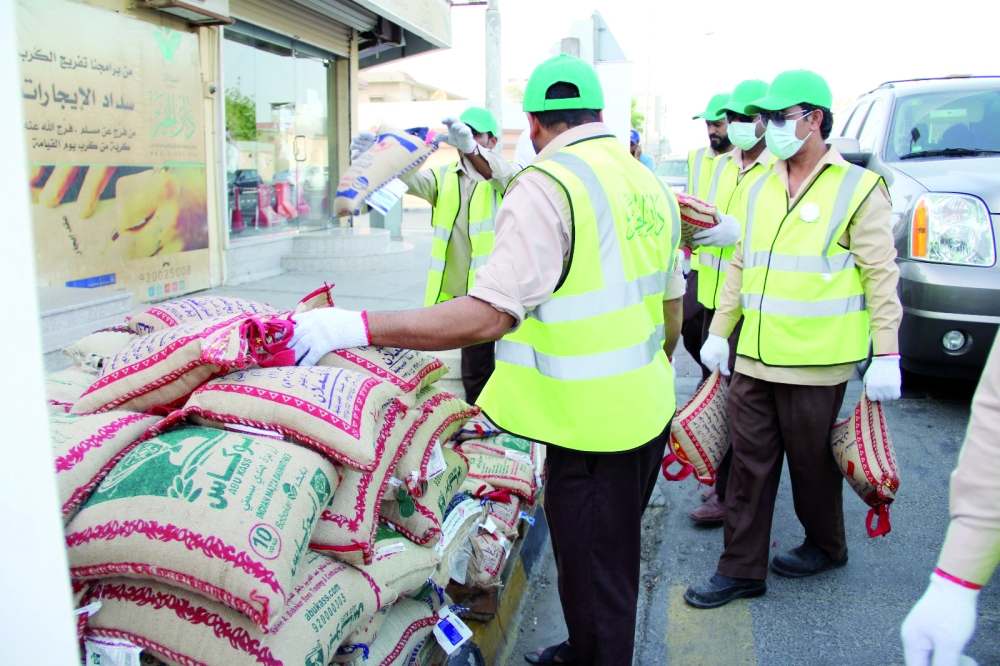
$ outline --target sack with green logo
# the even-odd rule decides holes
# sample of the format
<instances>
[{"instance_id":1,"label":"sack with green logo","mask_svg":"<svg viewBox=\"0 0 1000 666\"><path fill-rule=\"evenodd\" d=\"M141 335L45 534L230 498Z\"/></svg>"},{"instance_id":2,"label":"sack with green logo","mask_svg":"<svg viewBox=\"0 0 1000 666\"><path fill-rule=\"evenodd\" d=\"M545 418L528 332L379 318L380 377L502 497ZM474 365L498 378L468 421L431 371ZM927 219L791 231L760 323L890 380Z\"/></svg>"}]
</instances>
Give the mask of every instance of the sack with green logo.
<instances>
[{"instance_id":1,"label":"sack with green logo","mask_svg":"<svg viewBox=\"0 0 1000 666\"><path fill-rule=\"evenodd\" d=\"M125 346L135 339L135 333L126 327L116 327L109 329L98 331L86 336L72 345L63 349L63 354L70 358L80 368L95 374L99 372L107 362Z\"/></svg>"},{"instance_id":2,"label":"sack with green logo","mask_svg":"<svg viewBox=\"0 0 1000 666\"><path fill-rule=\"evenodd\" d=\"M194 296L186 298L157 304L127 320L128 327L136 334L145 335L180 325L211 320L245 314L255 315L260 314L274 314L279 312L271 306L246 299L214 296Z\"/></svg>"},{"instance_id":3,"label":"sack with green logo","mask_svg":"<svg viewBox=\"0 0 1000 666\"><path fill-rule=\"evenodd\" d=\"M443 470L428 481L425 493L419 498L412 497L408 490L395 478L396 484L391 485L383 498L380 508L380 518L390 523L410 540L423 545L430 544L440 536L445 514L451 500L461 487L468 473L468 464L452 450L444 449L443 454L445 466Z\"/></svg>"},{"instance_id":4,"label":"sack with green logo","mask_svg":"<svg viewBox=\"0 0 1000 666\"><path fill-rule=\"evenodd\" d=\"M397 393L390 385L364 374L336 368L287 366L270 368L253 368L236 372L211 380L194 391L180 414L173 418L186 417L199 424L223 428L228 425L247 426L273 432L317 451L334 461L357 469L370 471L376 466L375 445L379 418Z\"/></svg>"},{"instance_id":5,"label":"sack with green logo","mask_svg":"<svg viewBox=\"0 0 1000 666\"><path fill-rule=\"evenodd\" d=\"M191 592L155 581L115 578L99 581L88 594L89 601L101 601L103 608L88 621L87 633L92 636L124 638L143 648L148 653L171 664L226 666L266 665L327 666L340 644L378 612L381 600L379 590L358 570L313 551L307 551L292 582L287 606L275 616L264 632L242 615L223 604Z\"/></svg>"},{"instance_id":6,"label":"sack with green logo","mask_svg":"<svg viewBox=\"0 0 1000 666\"><path fill-rule=\"evenodd\" d=\"M544 473L545 446L516 436L508 433L501 433L490 437L474 439L465 439L459 441L453 446L464 454L484 454L507 458L530 465L535 473L535 485L540 487Z\"/></svg>"},{"instance_id":7,"label":"sack with green logo","mask_svg":"<svg viewBox=\"0 0 1000 666\"><path fill-rule=\"evenodd\" d=\"M497 490L506 490L520 497L529 503L533 503L536 486L535 474L532 465L520 460L481 453L471 453L463 448L467 442L455 446L455 451L469 463L468 481L464 487L468 488L473 484L491 487ZM493 491L487 490L474 495L482 498Z\"/></svg>"},{"instance_id":8,"label":"sack with green logo","mask_svg":"<svg viewBox=\"0 0 1000 666\"><path fill-rule=\"evenodd\" d=\"M391 347L368 346L334 351L321 358L317 365L341 368L362 373L389 383L397 389L400 400L409 407L418 399L418 392L432 384L448 372L447 366L437 358L425 352Z\"/></svg>"},{"instance_id":9,"label":"sack with green logo","mask_svg":"<svg viewBox=\"0 0 1000 666\"><path fill-rule=\"evenodd\" d=\"M83 393L95 382L94 373L77 366L45 375L45 389L50 413L66 413L70 411Z\"/></svg>"},{"instance_id":10,"label":"sack with green logo","mask_svg":"<svg viewBox=\"0 0 1000 666\"><path fill-rule=\"evenodd\" d=\"M49 429L55 462L56 477L64 524L68 523L79 505L84 502L91 492L133 445L154 434L151 428L160 422L162 417L117 411L88 416L54 413L49 415Z\"/></svg>"},{"instance_id":11,"label":"sack with green logo","mask_svg":"<svg viewBox=\"0 0 1000 666\"><path fill-rule=\"evenodd\" d=\"M153 578L212 597L245 614L262 630L279 615L293 589L292 582L303 560L315 522L335 491L338 476L333 464L315 452L289 443L198 427L185 427L165 433L137 445L104 478L67 527L66 540L72 577L83 580L119 575L136 578Z\"/></svg>"}]
</instances>

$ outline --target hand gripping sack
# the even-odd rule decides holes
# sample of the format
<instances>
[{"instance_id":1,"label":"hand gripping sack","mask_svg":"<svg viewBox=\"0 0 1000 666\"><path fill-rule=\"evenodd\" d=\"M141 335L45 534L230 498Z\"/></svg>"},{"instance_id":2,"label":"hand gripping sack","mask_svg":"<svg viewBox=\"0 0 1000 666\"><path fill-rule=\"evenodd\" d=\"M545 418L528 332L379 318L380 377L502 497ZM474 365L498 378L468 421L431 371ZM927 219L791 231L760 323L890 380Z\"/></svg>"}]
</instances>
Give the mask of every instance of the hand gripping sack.
<instances>
[{"instance_id":1,"label":"hand gripping sack","mask_svg":"<svg viewBox=\"0 0 1000 666\"><path fill-rule=\"evenodd\" d=\"M349 168L343 173L338 182L334 204L334 216L339 217L360 214L365 205L365 199L390 181L418 166L437 148L433 133L428 133L426 138L421 138L390 126L383 125L378 129L376 142L373 146L353 159Z\"/></svg>"},{"instance_id":2,"label":"hand gripping sack","mask_svg":"<svg viewBox=\"0 0 1000 666\"><path fill-rule=\"evenodd\" d=\"M676 413L672 422L668 453L663 460L662 473L667 480L682 480L693 472L700 482L710 485L714 484L718 467L730 445L728 406L728 384L717 368L698 389L692 398ZM682 465L681 471L673 473L667 468L676 461Z\"/></svg>"},{"instance_id":3,"label":"hand gripping sack","mask_svg":"<svg viewBox=\"0 0 1000 666\"><path fill-rule=\"evenodd\" d=\"M93 384L96 378L90 370L78 366L45 375L45 389L49 411L55 413L68 413L80 398Z\"/></svg>"},{"instance_id":4,"label":"hand gripping sack","mask_svg":"<svg viewBox=\"0 0 1000 666\"><path fill-rule=\"evenodd\" d=\"M324 666L329 663L338 646L378 611L381 599L377 586L360 571L312 551L307 551L292 583L287 605L263 632L244 616L221 603L157 581L116 578L100 581L87 593L89 601L102 601L102 609L89 619L87 631L89 635L127 639L158 658L173 664L225 666Z\"/></svg>"},{"instance_id":5,"label":"hand gripping sack","mask_svg":"<svg viewBox=\"0 0 1000 666\"><path fill-rule=\"evenodd\" d=\"M889 510L900 484L896 459L881 402L870 402L863 391L861 400L850 418L833 427L830 442L834 457L848 482L861 499L871 507L866 520L866 527L870 537L883 536L891 531ZM872 526L877 516L877 526Z\"/></svg>"},{"instance_id":6,"label":"hand gripping sack","mask_svg":"<svg viewBox=\"0 0 1000 666\"><path fill-rule=\"evenodd\" d=\"M390 347L368 346L330 352L319 360L318 365L341 368L366 374L393 385L398 390L401 401L408 406L413 405L421 391L432 384L448 372L447 366L437 358L424 352Z\"/></svg>"},{"instance_id":7,"label":"hand gripping sack","mask_svg":"<svg viewBox=\"0 0 1000 666\"><path fill-rule=\"evenodd\" d=\"M73 578L90 579L118 576L158 579L215 598L247 615L262 631L282 612L302 562L315 522L334 491L337 475L333 465L315 452L288 443L189 426L168 432L135 446L103 480L67 527L66 545Z\"/></svg>"},{"instance_id":8,"label":"hand gripping sack","mask_svg":"<svg viewBox=\"0 0 1000 666\"><path fill-rule=\"evenodd\" d=\"M276 432L316 451L339 463L364 471L372 471L376 465L375 448L379 418L397 393L390 385L366 375L336 368L287 366L270 368L254 368L236 372L211 380L193 392L181 413L173 418L188 417L198 424L224 428L228 425L245 426Z\"/></svg>"},{"instance_id":9,"label":"hand gripping sack","mask_svg":"<svg viewBox=\"0 0 1000 666\"><path fill-rule=\"evenodd\" d=\"M79 505L85 501L91 492L129 450L136 444L155 433L152 427L162 421L161 417L127 412L114 411L90 416L80 416L69 414L51 414L49 418L49 429L55 462L56 477L64 524L68 523Z\"/></svg>"},{"instance_id":10,"label":"hand gripping sack","mask_svg":"<svg viewBox=\"0 0 1000 666\"><path fill-rule=\"evenodd\" d=\"M443 454L445 465L444 470L429 480L424 494L418 498L412 497L403 485L390 485L380 507L380 518L390 523L410 540L422 545L432 544L440 535L445 513L451 500L462 485L468 473L468 463L452 450L444 449Z\"/></svg>"},{"instance_id":11,"label":"hand gripping sack","mask_svg":"<svg viewBox=\"0 0 1000 666\"><path fill-rule=\"evenodd\" d=\"M125 346L135 339L136 334L126 327L114 327L114 328L98 331L86 336L72 345L61 351L83 370L96 374Z\"/></svg>"},{"instance_id":12,"label":"hand gripping sack","mask_svg":"<svg viewBox=\"0 0 1000 666\"><path fill-rule=\"evenodd\" d=\"M715 217L716 207L689 195L683 194L677 194L681 217L681 232L682 244L692 245L693 236L701 231L715 227L718 223Z\"/></svg>"},{"instance_id":13,"label":"hand gripping sack","mask_svg":"<svg viewBox=\"0 0 1000 666\"><path fill-rule=\"evenodd\" d=\"M292 323L287 319L272 315L239 315L185 324L137 338L121 350L102 370L97 379L74 405L73 412L80 414L93 413L117 409L145 412L154 407L176 405L186 399L198 386L215 376L254 365L294 365L294 352L285 348L292 335Z\"/></svg>"},{"instance_id":14,"label":"hand gripping sack","mask_svg":"<svg viewBox=\"0 0 1000 666\"><path fill-rule=\"evenodd\" d=\"M164 303L160 303L129 319L128 326L134 333L145 335L180 325L234 316L242 314L274 314L278 311L268 305L245 299L213 296L196 296Z\"/></svg>"}]
</instances>

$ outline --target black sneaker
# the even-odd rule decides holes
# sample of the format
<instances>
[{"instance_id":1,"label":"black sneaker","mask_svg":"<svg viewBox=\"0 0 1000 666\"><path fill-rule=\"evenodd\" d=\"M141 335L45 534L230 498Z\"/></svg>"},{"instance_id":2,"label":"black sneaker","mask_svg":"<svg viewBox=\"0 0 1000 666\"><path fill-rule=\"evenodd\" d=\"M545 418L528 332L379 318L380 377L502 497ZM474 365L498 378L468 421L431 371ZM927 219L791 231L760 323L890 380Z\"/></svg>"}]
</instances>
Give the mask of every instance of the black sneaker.
<instances>
[{"instance_id":1,"label":"black sneaker","mask_svg":"<svg viewBox=\"0 0 1000 666\"><path fill-rule=\"evenodd\" d=\"M809 577L830 569L842 567L847 564L849 557L845 554L841 560L832 560L828 554L806 538L801 546L776 556L771 561L770 568L773 572L784 577L793 578Z\"/></svg>"},{"instance_id":2,"label":"black sneaker","mask_svg":"<svg viewBox=\"0 0 1000 666\"><path fill-rule=\"evenodd\" d=\"M733 578L716 573L707 581L695 584L689 587L684 596L685 601L692 606L705 609L719 607L739 598L760 596L766 593L766 584L764 580Z\"/></svg>"}]
</instances>

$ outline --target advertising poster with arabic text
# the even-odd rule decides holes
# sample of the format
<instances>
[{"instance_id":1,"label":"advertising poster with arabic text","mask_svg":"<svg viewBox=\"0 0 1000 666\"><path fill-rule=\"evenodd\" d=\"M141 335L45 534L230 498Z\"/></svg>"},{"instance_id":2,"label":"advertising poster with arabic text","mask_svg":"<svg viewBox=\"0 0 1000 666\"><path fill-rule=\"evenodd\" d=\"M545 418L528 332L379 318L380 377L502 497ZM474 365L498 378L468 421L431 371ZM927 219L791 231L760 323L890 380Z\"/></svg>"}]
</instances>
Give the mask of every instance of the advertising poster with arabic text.
<instances>
[{"instance_id":1,"label":"advertising poster with arabic text","mask_svg":"<svg viewBox=\"0 0 1000 666\"><path fill-rule=\"evenodd\" d=\"M16 5L17 33L36 257L39 286L110 287L132 291L137 301L160 300L209 286L209 264L205 145L198 40L197 35L158 26L109 11L64 0L19 0Z\"/></svg>"}]
</instances>

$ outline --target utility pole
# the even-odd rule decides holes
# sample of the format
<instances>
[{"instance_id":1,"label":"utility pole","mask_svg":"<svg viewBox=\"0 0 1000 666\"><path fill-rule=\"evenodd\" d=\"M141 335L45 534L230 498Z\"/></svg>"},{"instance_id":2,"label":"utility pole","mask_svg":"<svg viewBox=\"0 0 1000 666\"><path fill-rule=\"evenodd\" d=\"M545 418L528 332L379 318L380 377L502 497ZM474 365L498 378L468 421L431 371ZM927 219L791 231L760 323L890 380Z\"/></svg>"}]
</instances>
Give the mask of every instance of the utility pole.
<instances>
[{"instance_id":1,"label":"utility pole","mask_svg":"<svg viewBox=\"0 0 1000 666\"><path fill-rule=\"evenodd\" d=\"M498 145L502 148L502 95L501 72L501 19L498 4L499 0L488 0L485 18L485 77L486 81L485 100L485 107L493 113L497 120L501 134L498 138Z\"/></svg>"}]
</instances>

